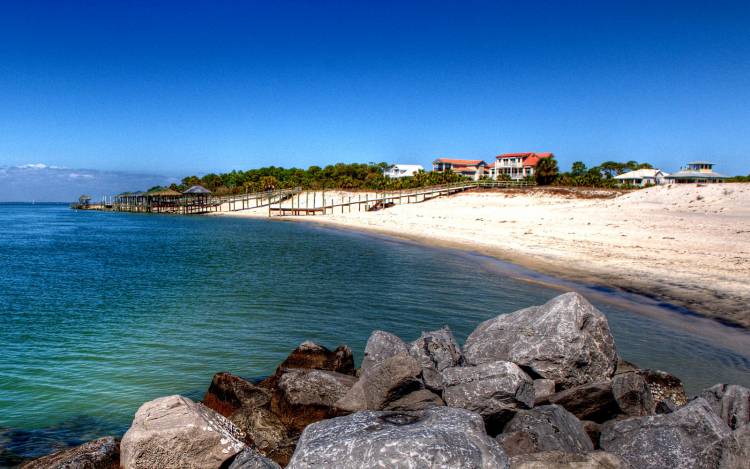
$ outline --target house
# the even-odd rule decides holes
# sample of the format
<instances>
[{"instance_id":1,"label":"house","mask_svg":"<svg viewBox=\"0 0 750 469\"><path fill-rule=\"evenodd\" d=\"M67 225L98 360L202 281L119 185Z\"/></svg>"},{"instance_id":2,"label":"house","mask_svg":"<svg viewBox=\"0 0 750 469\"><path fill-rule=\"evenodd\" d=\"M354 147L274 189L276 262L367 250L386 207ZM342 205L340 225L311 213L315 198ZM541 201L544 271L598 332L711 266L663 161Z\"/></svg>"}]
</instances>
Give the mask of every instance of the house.
<instances>
[{"instance_id":1,"label":"house","mask_svg":"<svg viewBox=\"0 0 750 469\"><path fill-rule=\"evenodd\" d=\"M384 170L384 176L391 178L398 178L414 176L418 171L424 171L424 167L421 165L397 164L393 164Z\"/></svg>"},{"instance_id":2,"label":"house","mask_svg":"<svg viewBox=\"0 0 750 469\"><path fill-rule=\"evenodd\" d=\"M713 163L706 161L695 161L689 163L679 171L668 176L667 178L667 182L672 183L711 183L720 182L728 177L713 171Z\"/></svg>"},{"instance_id":3,"label":"house","mask_svg":"<svg viewBox=\"0 0 750 469\"><path fill-rule=\"evenodd\" d=\"M433 172L443 172L449 170L453 172L470 178L474 180L479 180L484 174L486 163L482 160L467 160L447 158L439 158L433 161Z\"/></svg>"},{"instance_id":4,"label":"house","mask_svg":"<svg viewBox=\"0 0 750 469\"><path fill-rule=\"evenodd\" d=\"M618 181L618 184L644 187L645 186L662 184L666 182L666 178L670 175L657 169L640 169L638 170L632 171L615 176L614 179Z\"/></svg>"},{"instance_id":5,"label":"house","mask_svg":"<svg viewBox=\"0 0 750 469\"><path fill-rule=\"evenodd\" d=\"M510 153L497 155L493 170L493 179L496 179L502 175L506 175L514 180L518 180L534 176L536 166L541 159L554 157L554 155L548 152L542 153L527 152L523 153Z\"/></svg>"}]
</instances>

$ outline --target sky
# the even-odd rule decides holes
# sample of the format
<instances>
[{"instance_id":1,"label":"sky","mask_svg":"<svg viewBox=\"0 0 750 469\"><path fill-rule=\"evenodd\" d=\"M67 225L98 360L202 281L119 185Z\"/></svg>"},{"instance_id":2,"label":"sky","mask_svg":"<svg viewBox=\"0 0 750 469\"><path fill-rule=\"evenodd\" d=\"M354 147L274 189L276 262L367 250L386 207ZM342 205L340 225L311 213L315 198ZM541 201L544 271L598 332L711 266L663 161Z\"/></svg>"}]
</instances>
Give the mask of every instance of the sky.
<instances>
[{"instance_id":1,"label":"sky","mask_svg":"<svg viewBox=\"0 0 750 469\"><path fill-rule=\"evenodd\" d=\"M135 184L269 165L303 167L341 162L429 163L438 156L490 160L504 152L553 151L564 170L579 159L591 166L606 160L645 160L669 172L696 158L714 161L721 174L750 174L750 6L749 2L566 1L543 2L435 1L308 1L104 2L11 0L0 2L0 186L28 177L41 182L14 196L48 200L43 175L58 179L87 170L91 186L105 193L117 174Z\"/></svg>"}]
</instances>

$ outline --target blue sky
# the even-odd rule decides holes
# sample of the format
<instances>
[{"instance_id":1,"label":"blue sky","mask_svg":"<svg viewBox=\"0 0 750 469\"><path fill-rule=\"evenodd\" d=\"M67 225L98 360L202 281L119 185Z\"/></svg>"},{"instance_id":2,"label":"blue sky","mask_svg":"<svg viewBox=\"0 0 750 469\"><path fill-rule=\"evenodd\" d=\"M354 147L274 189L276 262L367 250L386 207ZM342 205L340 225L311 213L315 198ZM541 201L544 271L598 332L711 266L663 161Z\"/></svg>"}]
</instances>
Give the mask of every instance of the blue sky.
<instances>
[{"instance_id":1,"label":"blue sky","mask_svg":"<svg viewBox=\"0 0 750 469\"><path fill-rule=\"evenodd\" d=\"M272 165L304 167L339 162L383 161L426 164L438 156L490 159L498 153L516 151L553 151L565 169L576 159L591 165L606 160L645 160L670 171L696 158L715 160L721 173L750 174L750 33L750 7L747 2L560 1L556 2L361 2L357 1L199 2L37 2L0 2L0 167L12 168L33 163L106 172L124 171L172 176Z\"/></svg>"}]
</instances>

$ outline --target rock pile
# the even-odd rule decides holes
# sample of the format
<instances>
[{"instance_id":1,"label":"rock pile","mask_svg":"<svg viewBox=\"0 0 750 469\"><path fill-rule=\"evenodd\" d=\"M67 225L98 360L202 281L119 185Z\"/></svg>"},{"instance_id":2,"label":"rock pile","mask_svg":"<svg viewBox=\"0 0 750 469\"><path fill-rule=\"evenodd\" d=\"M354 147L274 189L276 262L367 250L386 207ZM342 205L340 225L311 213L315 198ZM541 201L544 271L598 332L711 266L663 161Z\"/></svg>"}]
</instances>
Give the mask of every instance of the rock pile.
<instances>
[{"instance_id":1,"label":"rock pile","mask_svg":"<svg viewBox=\"0 0 750 469\"><path fill-rule=\"evenodd\" d=\"M578 294L566 293L546 303L484 321L469 337L462 349L448 328L425 333L411 344L388 332L374 331L368 340L361 369L356 371L351 350L343 346L332 351L311 342L302 343L266 380L256 383L225 372L216 374L201 404L177 395L143 404L119 446L111 439L100 440L51 456L30 463L33 467L110 468L139 468L153 467L174 468L355 468L359 467L430 468L745 468L750 457L750 389L735 385L716 385L689 401L678 378L662 371L643 370L619 358L605 316Z\"/></svg>"}]
</instances>

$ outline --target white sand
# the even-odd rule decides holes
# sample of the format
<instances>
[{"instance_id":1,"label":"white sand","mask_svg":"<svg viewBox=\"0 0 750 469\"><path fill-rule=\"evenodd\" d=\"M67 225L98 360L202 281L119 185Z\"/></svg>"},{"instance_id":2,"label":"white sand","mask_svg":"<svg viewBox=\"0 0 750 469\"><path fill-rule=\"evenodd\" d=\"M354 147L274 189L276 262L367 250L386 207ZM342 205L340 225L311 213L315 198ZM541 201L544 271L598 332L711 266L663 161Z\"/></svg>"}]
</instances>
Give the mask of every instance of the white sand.
<instances>
[{"instance_id":1,"label":"white sand","mask_svg":"<svg viewBox=\"0 0 750 469\"><path fill-rule=\"evenodd\" d=\"M584 199L540 190L463 193L418 204L402 205L376 212L361 212L294 218L349 228L373 231L415 240L425 240L484 253L552 274L596 284L614 286L643 293L694 309L707 315L750 327L750 220L750 184L719 184L700 187L693 185L660 186L632 192L613 198ZM231 213L237 216L267 216L267 209ZM358 194L327 192L326 197L357 198Z\"/></svg>"}]
</instances>

